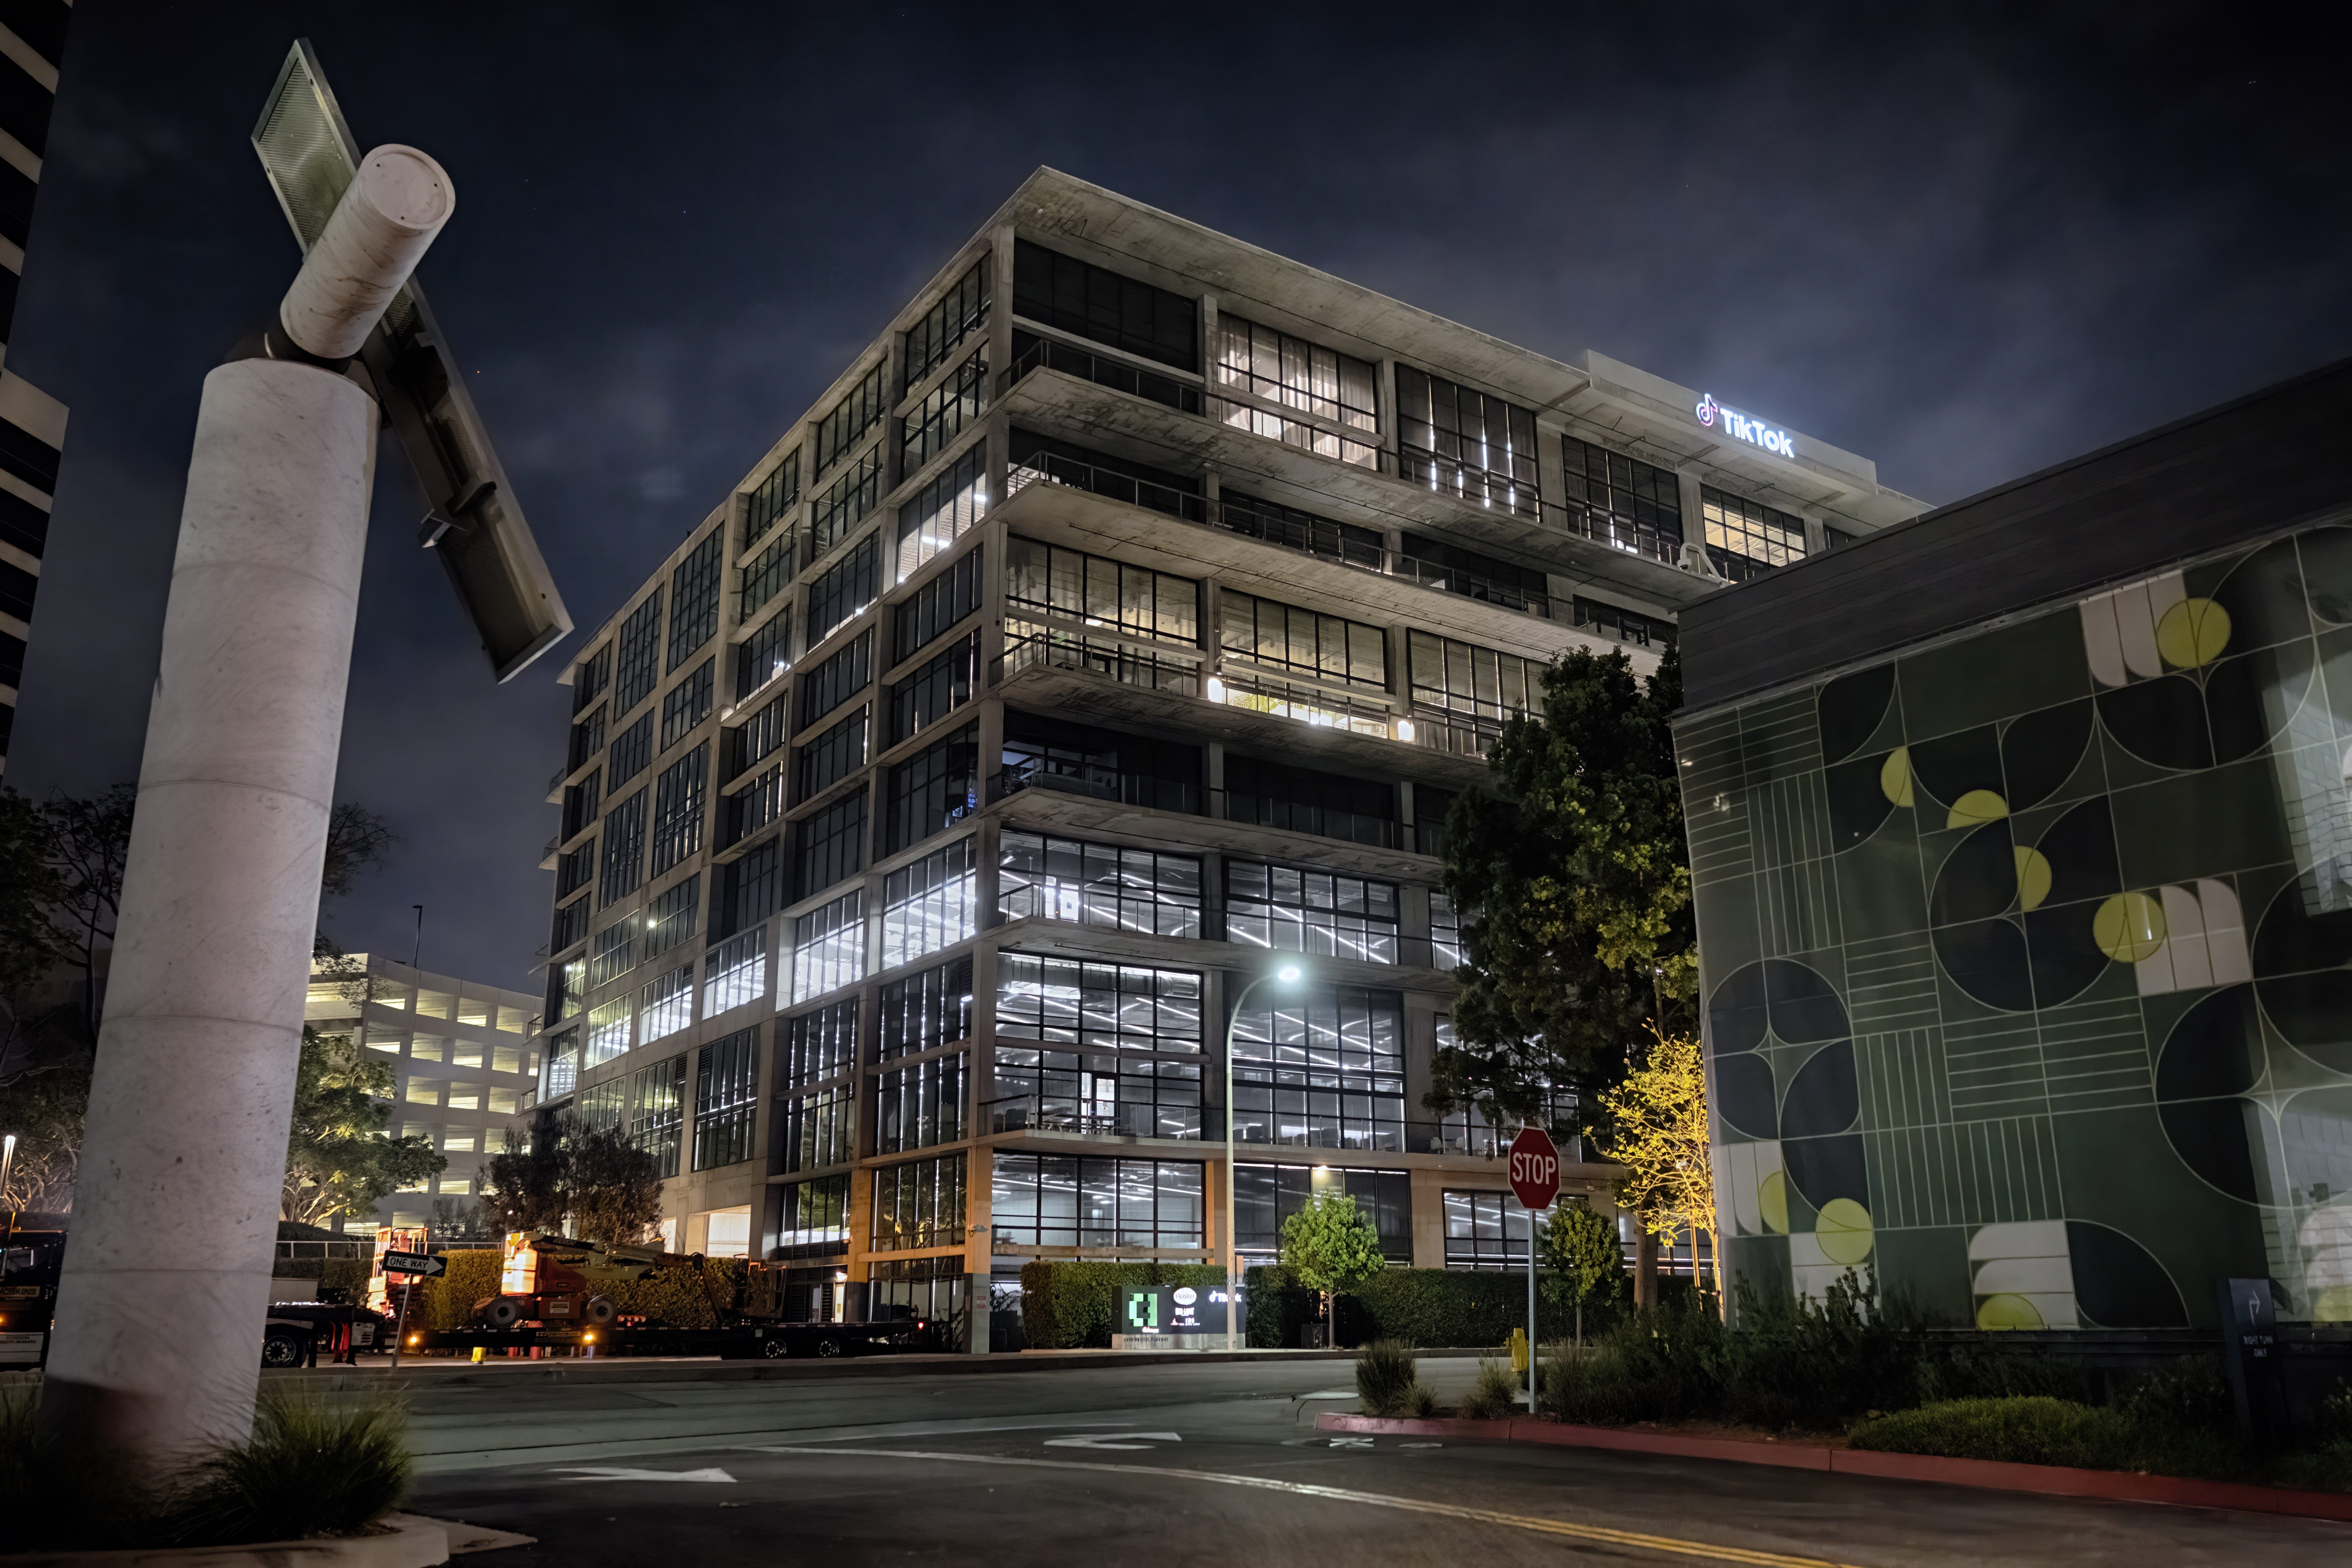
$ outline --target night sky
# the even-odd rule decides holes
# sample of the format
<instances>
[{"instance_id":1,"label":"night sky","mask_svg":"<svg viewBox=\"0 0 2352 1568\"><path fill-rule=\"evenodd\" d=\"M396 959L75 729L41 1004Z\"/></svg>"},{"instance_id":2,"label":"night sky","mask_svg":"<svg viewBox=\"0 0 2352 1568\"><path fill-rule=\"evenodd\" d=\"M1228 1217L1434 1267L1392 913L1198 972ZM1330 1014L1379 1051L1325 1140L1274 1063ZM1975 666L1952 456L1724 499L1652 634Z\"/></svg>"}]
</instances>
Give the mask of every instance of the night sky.
<instances>
[{"instance_id":1,"label":"night sky","mask_svg":"<svg viewBox=\"0 0 2352 1568\"><path fill-rule=\"evenodd\" d=\"M1877 460L1883 484L1942 503L2352 353L2336 42L2258 5L1710 5L982 6L145 4L82 0L71 32L8 364L73 408L6 781L35 795L135 778L200 380L230 343L271 317L299 258L247 139L291 39L311 37L359 140L418 144L450 169L459 204L421 273L577 624L593 630L1034 167L1044 163L1562 359L1590 347ZM339 942L407 958L419 901L425 966L527 991L547 931L551 876L535 868L558 816L542 794L562 752L568 694L552 683L578 639L499 689L412 526L422 507L387 437L337 792L387 815L403 837L391 866L323 915Z\"/></svg>"}]
</instances>

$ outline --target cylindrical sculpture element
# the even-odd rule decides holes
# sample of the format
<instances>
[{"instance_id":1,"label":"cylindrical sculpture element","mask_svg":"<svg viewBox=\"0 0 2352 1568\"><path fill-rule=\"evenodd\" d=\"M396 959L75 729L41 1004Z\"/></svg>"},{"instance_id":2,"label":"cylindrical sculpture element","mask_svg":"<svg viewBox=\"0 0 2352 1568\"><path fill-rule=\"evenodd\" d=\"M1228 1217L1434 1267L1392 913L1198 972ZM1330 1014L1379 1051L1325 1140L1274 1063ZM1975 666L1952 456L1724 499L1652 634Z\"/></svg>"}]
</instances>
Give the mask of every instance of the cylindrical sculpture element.
<instances>
[{"instance_id":1,"label":"cylindrical sculpture element","mask_svg":"<svg viewBox=\"0 0 2352 1568\"><path fill-rule=\"evenodd\" d=\"M42 1411L44 1427L94 1436L152 1475L212 1442L241 1440L250 1432L362 562L379 409L353 381L310 364L247 359L214 369L204 384L134 818Z\"/></svg>"},{"instance_id":2,"label":"cylindrical sculpture element","mask_svg":"<svg viewBox=\"0 0 2352 1568\"><path fill-rule=\"evenodd\" d=\"M454 210L454 187L440 165L427 154L404 145L388 144L367 153L280 306L279 318L286 333L303 350L322 359L341 360L356 354L391 300Z\"/></svg>"}]
</instances>

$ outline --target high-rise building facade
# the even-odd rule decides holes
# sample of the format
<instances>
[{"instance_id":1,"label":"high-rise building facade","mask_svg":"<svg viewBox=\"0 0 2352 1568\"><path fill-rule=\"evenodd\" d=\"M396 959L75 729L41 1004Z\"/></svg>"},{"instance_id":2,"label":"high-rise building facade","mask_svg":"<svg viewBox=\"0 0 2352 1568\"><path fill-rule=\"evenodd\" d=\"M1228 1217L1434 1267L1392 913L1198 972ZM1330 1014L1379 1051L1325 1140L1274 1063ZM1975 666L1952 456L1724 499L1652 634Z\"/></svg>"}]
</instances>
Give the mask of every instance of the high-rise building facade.
<instances>
[{"instance_id":1,"label":"high-rise building facade","mask_svg":"<svg viewBox=\"0 0 2352 1568\"><path fill-rule=\"evenodd\" d=\"M40 177L71 5L65 0L7 0L0 5L0 768L4 770L35 605L68 416L67 407L5 366Z\"/></svg>"},{"instance_id":2,"label":"high-rise building facade","mask_svg":"<svg viewBox=\"0 0 2352 1568\"><path fill-rule=\"evenodd\" d=\"M1620 649L1651 670L1685 602L1923 510L1878 485L1871 463L1597 354L1564 364L1046 170L972 238L605 624L568 667L574 718L550 798L562 806L540 1103L632 1130L663 1162L675 1245L784 1258L942 1316L1036 1257L1223 1258L1225 1042L1233 1038L1235 1246L1270 1258L1281 1218L1320 1188L1358 1195L1397 1262L1496 1268L1526 1246L1487 1130L1423 1109L1432 1054L1444 1037L1459 928L1437 885L1445 813L1547 662L1573 648ZM1604 1169L1578 1165L1570 1190L1606 1207ZM1304 981L1243 989L1291 960Z\"/></svg>"}]
</instances>

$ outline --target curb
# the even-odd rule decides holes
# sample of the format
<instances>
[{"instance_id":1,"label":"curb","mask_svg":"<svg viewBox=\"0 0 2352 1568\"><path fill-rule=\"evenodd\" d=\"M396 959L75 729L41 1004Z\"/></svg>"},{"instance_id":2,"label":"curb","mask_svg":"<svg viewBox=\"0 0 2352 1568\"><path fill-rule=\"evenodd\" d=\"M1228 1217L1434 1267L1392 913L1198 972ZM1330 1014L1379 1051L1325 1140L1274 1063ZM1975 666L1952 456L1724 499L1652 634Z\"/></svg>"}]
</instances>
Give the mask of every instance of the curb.
<instances>
[{"instance_id":1,"label":"curb","mask_svg":"<svg viewBox=\"0 0 2352 1568\"><path fill-rule=\"evenodd\" d=\"M1322 1412L1315 1418L1318 1430L1439 1436L1598 1448L2052 1495L2083 1497L2352 1521L2352 1495L2294 1490L2266 1486L2019 1463L1831 1448L1820 1446L1673 1436L1521 1419L1503 1421L1391 1419Z\"/></svg>"},{"instance_id":2,"label":"curb","mask_svg":"<svg viewBox=\"0 0 2352 1568\"><path fill-rule=\"evenodd\" d=\"M9 1555L0 1559L9 1568L429 1568L450 1560L447 1533L440 1522L397 1515L384 1521L393 1527L385 1533L367 1536L258 1543L241 1546L138 1549Z\"/></svg>"}]
</instances>

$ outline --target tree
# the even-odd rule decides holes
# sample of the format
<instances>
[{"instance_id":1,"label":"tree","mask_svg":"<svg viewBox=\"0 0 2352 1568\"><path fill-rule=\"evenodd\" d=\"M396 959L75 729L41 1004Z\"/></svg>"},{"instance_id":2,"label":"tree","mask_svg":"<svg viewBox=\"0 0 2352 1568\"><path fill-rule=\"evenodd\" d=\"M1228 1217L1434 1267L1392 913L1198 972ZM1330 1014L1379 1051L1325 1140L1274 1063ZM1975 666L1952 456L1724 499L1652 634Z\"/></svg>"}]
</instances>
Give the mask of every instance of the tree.
<instances>
[{"instance_id":1,"label":"tree","mask_svg":"<svg viewBox=\"0 0 2352 1568\"><path fill-rule=\"evenodd\" d=\"M63 1213L71 1207L89 1082L87 1068L78 1071L69 1068L26 1071L0 1086L0 1131L13 1132L19 1137L5 1188L0 1188L0 1211Z\"/></svg>"},{"instance_id":2,"label":"tree","mask_svg":"<svg viewBox=\"0 0 2352 1568\"><path fill-rule=\"evenodd\" d=\"M1584 1205L1562 1204L1540 1232L1538 1261L1546 1291L1555 1303L1572 1305L1576 1317L1576 1343L1581 1346L1583 1309L1588 1300L1607 1290L1612 1293L1623 1274L1623 1257L1614 1226Z\"/></svg>"},{"instance_id":3,"label":"tree","mask_svg":"<svg viewBox=\"0 0 2352 1568\"><path fill-rule=\"evenodd\" d=\"M48 827L38 806L12 788L0 787L0 992L16 994L44 979L62 952L62 941L50 917L64 893L64 881L48 858Z\"/></svg>"},{"instance_id":4,"label":"tree","mask_svg":"<svg viewBox=\"0 0 2352 1568\"><path fill-rule=\"evenodd\" d=\"M1330 1323L1333 1295L1381 1272L1387 1266L1372 1220L1360 1211L1352 1195L1328 1193L1312 1195L1307 1204L1282 1222L1279 1236L1279 1260L1301 1286L1319 1292L1322 1321Z\"/></svg>"},{"instance_id":5,"label":"tree","mask_svg":"<svg viewBox=\"0 0 2352 1568\"><path fill-rule=\"evenodd\" d=\"M1675 1026L1688 1017L1696 985L1696 950L1679 790L1669 719L1682 702L1678 658L1670 645L1655 674L1640 681L1625 654L1572 651L1544 671L1539 710L1510 721L1489 754L1487 782L1456 801L1446 825L1444 888L1464 922L1464 961L1455 972L1454 1045L1437 1053L1425 1106L1444 1115L1467 1101L1498 1127L1540 1120L1552 1089L1574 1086L1587 1093L1616 1079L1645 1026Z\"/></svg>"},{"instance_id":6,"label":"tree","mask_svg":"<svg viewBox=\"0 0 2352 1568\"><path fill-rule=\"evenodd\" d=\"M113 941L136 800L135 787L118 784L98 796L83 798L55 792L42 809L49 835L48 856L61 880L62 892L56 908L65 962L81 972L82 1007L87 1035L94 1041L99 1030L98 953Z\"/></svg>"},{"instance_id":7,"label":"tree","mask_svg":"<svg viewBox=\"0 0 2352 1568\"><path fill-rule=\"evenodd\" d=\"M637 1243L659 1217L660 1175L656 1160L616 1128L593 1128L566 1111L537 1119L527 1148L493 1155L485 1172L485 1197L510 1230L569 1232L579 1238L611 1243Z\"/></svg>"},{"instance_id":8,"label":"tree","mask_svg":"<svg viewBox=\"0 0 2352 1568\"><path fill-rule=\"evenodd\" d=\"M423 1136L386 1137L394 1076L389 1065L366 1059L346 1035L322 1035L306 1024L289 1131L288 1162L281 1204L281 1218L321 1226L341 1214L365 1212L395 1191L418 1185L446 1168L448 1162Z\"/></svg>"},{"instance_id":9,"label":"tree","mask_svg":"<svg viewBox=\"0 0 2352 1568\"><path fill-rule=\"evenodd\" d=\"M383 817L373 813L359 802L348 801L336 804L331 810L322 867L321 889L326 896L339 896L350 893L358 877L370 869L380 870L389 864L391 847L400 840Z\"/></svg>"},{"instance_id":10,"label":"tree","mask_svg":"<svg viewBox=\"0 0 2352 1568\"><path fill-rule=\"evenodd\" d=\"M1586 1131L1603 1158L1625 1167L1615 1187L1620 1205L1634 1213L1643 1228L1671 1247L1685 1228L1696 1236L1712 1233L1716 1225L1704 1068L1699 1041L1694 1034L1652 1030L1650 1048L1619 1085L1599 1097L1604 1121ZM1721 1258L1717 1255L1716 1285L1720 1296Z\"/></svg>"}]
</instances>

